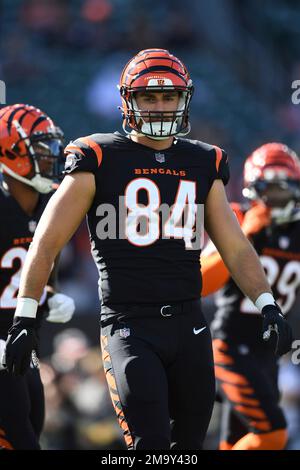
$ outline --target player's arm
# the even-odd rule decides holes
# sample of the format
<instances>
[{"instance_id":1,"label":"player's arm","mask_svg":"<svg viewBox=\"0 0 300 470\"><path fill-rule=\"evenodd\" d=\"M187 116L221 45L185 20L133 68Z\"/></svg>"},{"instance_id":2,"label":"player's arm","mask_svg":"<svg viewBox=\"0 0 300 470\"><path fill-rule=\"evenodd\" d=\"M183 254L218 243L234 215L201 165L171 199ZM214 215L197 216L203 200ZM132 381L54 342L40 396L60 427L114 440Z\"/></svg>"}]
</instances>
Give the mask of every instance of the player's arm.
<instances>
[{"instance_id":1,"label":"player's arm","mask_svg":"<svg viewBox=\"0 0 300 470\"><path fill-rule=\"evenodd\" d=\"M43 290L48 281L55 258L74 233L91 205L95 194L95 178L92 173L84 172L78 172L71 175L67 175L47 205L38 225L23 268L20 283L18 300L14 323L7 340L6 353L6 365L8 370L16 374L23 374L30 365L31 352L35 347L35 319L39 300Z\"/></svg>"},{"instance_id":2,"label":"player's arm","mask_svg":"<svg viewBox=\"0 0 300 470\"><path fill-rule=\"evenodd\" d=\"M230 278L230 274L222 258L213 243L210 240L201 255L202 289L201 296L206 296L211 294L223 287ZM245 236L251 240L252 236L254 235L270 224L270 210L262 204L256 204L247 210L245 213L241 211L239 203L230 203L230 206Z\"/></svg>"},{"instance_id":3,"label":"player's arm","mask_svg":"<svg viewBox=\"0 0 300 470\"><path fill-rule=\"evenodd\" d=\"M210 240L201 254L202 290L201 295L206 296L211 294L222 288L228 281L230 277L230 274L222 258L213 243ZM239 204L232 202L230 206L238 221L245 236L251 240L252 236L270 224L270 212L268 208L262 204L256 204L250 208L245 212L242 211Z\"/></svg>"},{"instance_id":4,"label":"player's arm","mask_svg":"<svg viewBox=\"0 0 300 470\"><path fill-rule=\"evenodd\" d=\"M41 297L44 286L47 284L54 261L58 254L70 239L78 227L83 218L91 206L95 193L95 182L94 175L90 173L80 172L71 175L67 175L47 205L38 225L32 242L26 258L21 277L19 291L19 297L31 298L37 300Z\"/></svg>"},{"instance_id":5,"label":"player's arm","mask_svg":"<svg viewBox=\"0 0 300 470\"><path fill-rule=\"evenodd\" d=\"M245 236L228 202L222 181L217 179L214 182L207 199L205 207L205 227L212 241L216 247L233 278L243 292L247 296L254 302L263 293L268 292L272 295L272 292L257 254L251 244Z\"/></svg>"},{"instance_id":6,"label":"player's arm","mask_svg":"<svg viewBox=\"0 0 300 470\"><path fill-rule=\"evenodd\" d=\"M54 261L52 270L49 277L47 284L45 288L47 294L46 299L41 308L44 316L48 322L55 323L66 323L70 321L75 311L75 304L73 298L59 291L58 280L59 262L60 256L60 252L56 257Z\"/></svg>"},{"instance_id":7,"label":"player's arm","mask_svg":"<svg viewBox=\"0 0 300 470\"><path fill-rule=\"evenodd\" d=\"M58 283L58 276L59 266L60 252L55 259L54 262L53 267L50 274L46 287L47 292L54 293L56 292Z\"/></svg>"},{"instance_id":8,"label":"player's arm","mask_svg":"<svg viewBox=\"0 0 300 470\"><path fill-rule=\"evenodd\" d=\"M244 234L227 200L223 183L220 179L216 179L213 184L206 201L205 208L205 227L213 243L214 243L231 275L244 294L252 300L260 311L265 314L266 310L272 310L272 325L275 326L275 316L277 323L284 322L281 334L281 340L285 344L277 344L274 349L279 350L282 354L290 349L291 338L287 323L280 317L280 320L276 317L274 308L281 312L275 303L272 292L257 254L253 247ZM277 328L282 327L278 324Z\"/></svg>"}]
</instances>

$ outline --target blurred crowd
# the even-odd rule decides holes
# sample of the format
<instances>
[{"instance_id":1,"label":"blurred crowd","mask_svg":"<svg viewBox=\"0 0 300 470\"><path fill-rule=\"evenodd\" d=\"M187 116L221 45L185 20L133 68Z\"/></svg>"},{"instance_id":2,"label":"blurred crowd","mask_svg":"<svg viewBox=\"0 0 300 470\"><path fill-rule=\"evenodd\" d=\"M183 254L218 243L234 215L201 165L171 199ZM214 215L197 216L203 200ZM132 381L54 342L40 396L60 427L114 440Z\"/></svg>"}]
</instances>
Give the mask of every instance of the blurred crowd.
<instances>
[{"instance_id":1,"label":"blurred crowd","mask_svg":"<svg viewBox=\"0 0 300 470\"><path fill-rule=\"evenodd\" d=\"M74 328L68 328L54 337L53 353L41 362L41 375L44 385L46 404L46 415L44 431L42 439L42 447L49 449L87 449L91 450L114 449L124 449L123 441L110 399L102 366L98 348L90 346L87 336L79 330Z\"/></svg>"},{"instance_id":2,"label":"blurred crowd","mask_svg":"<svg viewBox=\"0 0 300 470\"><path fill-rule=\"evenodd\" d=\"M195 86L195 93L192 103L192 137L218 145L226 149L230 157L232 178L228 188L229 199L240 200L241 194L243 160L256 147L267 141L283 141L300 153L300 106L292 103L292 82L300 78L300 4L293 0L262 1L256 0L198 0L159 0L0 0L0 23L2 40L0 47L0 78L6 82L8 103L27 102L43 109L63 128L67 142L81 135L122 129L117 85L121 69L131 56L143 48L164 47L182 58L190 70ZM75 298L77 309L77 325L81 331L72 329L61 333L50 329L43 352L42 374L45 385L47 404L47 415L43 444L45 448L121 448L123 444L105 384L95 332L97 328L99 305L97 293L97 273L90 255L87 230L84 223L63 252L60 276L61 290ZM287 360L281 367L281 384L284 405L291 433L290 447L300 449L300 369ZM213 419L208 442L213 446L218 427ZM213 313L209 300L205 305L209 316Z\"/></svg>"},{"instance_id":3,"label":"blurred crowd","mask_svg":"<svg viewBox=\"0 0 300 470\"><path fill-rule=\"evenodd\" d=\"M292 82L300 77L300 43L299 38L300 8L294 0L283 0L260 2L256 0L213 0L209 2L189 0L164 0L155 2L148 0L51 0L2 0L1 21L2 36L0 59L0 73L6 82L9 103L26 98L53 115L65 131L67 140L92 131L120 128L119 98L116 86L122 67L135 52L148 47L164 47L179 55L188 66L196 87L192 108L193 136L221 145L228 150L235 174L239 174L242 160L254 148L266 140L286 140L291 147L300 148L299 130L300 120L300 108L291 102Z\"/></svg>"}]
</instances>

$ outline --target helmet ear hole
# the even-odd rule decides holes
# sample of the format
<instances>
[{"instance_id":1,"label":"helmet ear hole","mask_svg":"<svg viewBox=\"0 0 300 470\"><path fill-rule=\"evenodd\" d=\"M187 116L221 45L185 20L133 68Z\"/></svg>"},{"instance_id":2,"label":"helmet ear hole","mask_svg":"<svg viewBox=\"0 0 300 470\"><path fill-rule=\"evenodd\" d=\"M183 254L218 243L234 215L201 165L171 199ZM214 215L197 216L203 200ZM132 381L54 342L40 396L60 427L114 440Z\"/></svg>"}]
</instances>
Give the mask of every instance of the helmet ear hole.
<instances>
[{"instance_id":1,"label":"helmet ear hole","mask_svg":"<svg viewBox=\"0 0 300 470\"><path fill-rule=\"evenodd\" d=\"M120 89L120 93L123 98L126 94L126 88L123 86L121 86Z\"/></svg>"},{"instance_id":2,"label":"helmet ear hole","mask_svg":"<svg viewBox=\"0 0 300 470\"><path fill-rule=\"evenodd\" d=\"M11 160L13 160L17 158L18 157L14 154L16 153L14 153L8 149L6 149L5 156Z\"/></svg>"},{"instance_id":3,"label":"helmet ear hole","mask_svg":"<svg viewBox=\"0 0 300 470\"><path fill-rule=\"evenodd\" d=\"M20 147L18 142L16 142L16 143L12 145L12 151L18 154L20 151Z\"/></svg>"}]
</instances>

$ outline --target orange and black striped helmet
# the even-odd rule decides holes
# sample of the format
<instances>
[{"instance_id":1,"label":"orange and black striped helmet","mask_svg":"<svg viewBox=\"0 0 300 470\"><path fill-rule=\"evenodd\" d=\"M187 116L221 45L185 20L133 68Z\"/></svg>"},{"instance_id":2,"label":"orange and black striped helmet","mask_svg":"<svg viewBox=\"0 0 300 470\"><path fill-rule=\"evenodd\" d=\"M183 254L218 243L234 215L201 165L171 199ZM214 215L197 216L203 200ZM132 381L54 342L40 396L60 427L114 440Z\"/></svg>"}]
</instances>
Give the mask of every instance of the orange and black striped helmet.
<instances>
[{"instance_id":1,"label":"orange and black striped helmet","mask_svg":"<svg viewBox=\"0 0 300 470\"><path fill-rule=\"evenodd\" d=\"M188 72L186 68L182 62L168 51L163 49L147 49L141 51L129 61L123 70L121 75L119 87L122 100L123 126L124 131L127 132L126 126L142 134L154 139L165 139L171 136L181 135L185 135L190 131L189 114L189 108L190 102L193 92L193 85ZM177 109L173 112L166 111L158 112L139 110L135 98L135 93L139 91L163 92L172 90L178 91L180 95L179 103Z\"/></svg>"},{"instance_id":2,"label":"orange and black striped helmet","mask_svg":"<svg viewBox=\"0 0 300 470\"><path fill-rule=\"evenodd\" d=\"M289 210L294 210L296 203L300 202L300 161L297 155L293 150L283 143L271 142L263 145L256 149L246 160L244 166L244 184L243 195L252 201L261 200L269 207L281 209L280 214L284 209L289 216Z\"/></svg>"},{"instance_id":3,"label":"orange and black striped helmet","mask_svg":"<svg viewBox=\"0 0 300 470\"><path fill-rule=\"evenodd\" d=\"M31 186L39 192L44 193L50 192L55 186L55 181L59 174L59 167L60 159L63 154L63 133L46 114L36 107L25 104L17 104L4 107L0 111L0 168L3 173L7 174L24 183Z\"/></svg>"}]
</instances>

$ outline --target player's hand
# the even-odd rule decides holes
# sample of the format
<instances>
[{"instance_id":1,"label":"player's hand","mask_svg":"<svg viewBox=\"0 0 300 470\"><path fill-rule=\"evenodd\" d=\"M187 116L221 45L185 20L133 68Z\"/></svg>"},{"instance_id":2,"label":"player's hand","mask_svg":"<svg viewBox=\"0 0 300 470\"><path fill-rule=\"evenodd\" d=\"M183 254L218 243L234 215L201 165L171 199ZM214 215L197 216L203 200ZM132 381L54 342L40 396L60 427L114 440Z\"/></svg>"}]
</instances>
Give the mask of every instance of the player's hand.
<instances>
[{"instance_id":1,"label":"player's hand","mask_svg":"<svg viewBox=\"0 0 300 470\"><path fill-rule=\"evenodd\" d=\"M3 365L7 370L10 373L14 375L24 375L30 366L33 350L35 355L35 350L37 346L37 339L35 327L35 319L20 317L15 317L13 326L9 329L4 355L2 359Z\"/></svg>"},{"instance_id":2,"label":"player's hand","mask_svg":"<svg viewBox=\"0 0 300 470\"><path fill-rule=\"evenodd\" d=\"M276 305L267 305L262 309L263 321L263 340L267 342L269 346L273 351L276 356L279 357L284 354L290 351L292 344L293 338L292 334L292 330L290 326L283 316L280 308Z\"/></svg>"},{"instance_id":3,"label":"player's hand","mask_svg":"<svg viewBox=\"0 0 300 470\"><path fill-rule=\"evenodd\" d=\"M56 293L48 299L49 312L47 317L47 321L55 323L65 323L69 321L72 317L74 313L75 309L75 305L74 300L70 297L61 293Z\"/></svg>"},{"instance_id":4,"label":"player's hand","mask_svg":"<svg viewBox=\"0 0 300 470\"><path fill-rule=\"evenodd\" d=\"M250 208L245 214L241 227L243 231L246 236L251 236L257 233L261 230L267 226L271 224L271 209L262 204L257 204Z\"/></svg>"}]
</instances>

